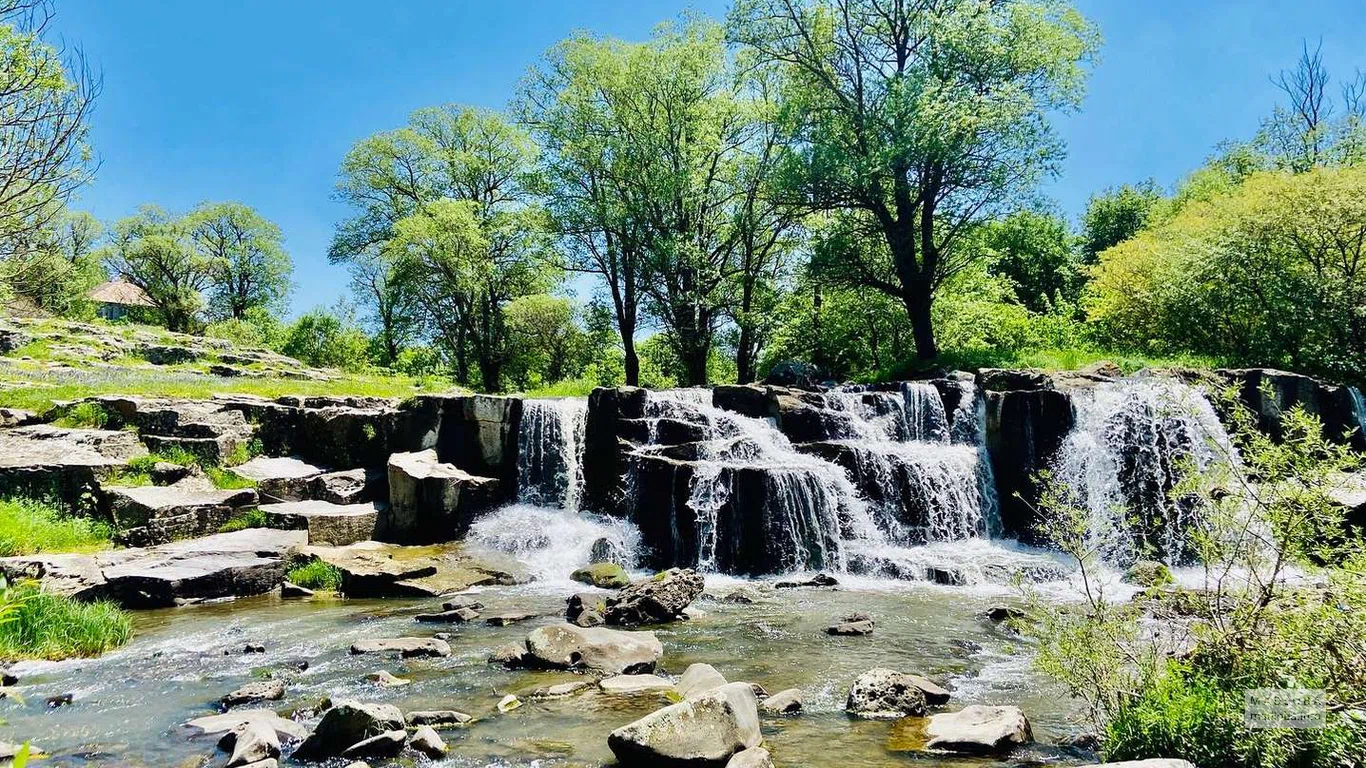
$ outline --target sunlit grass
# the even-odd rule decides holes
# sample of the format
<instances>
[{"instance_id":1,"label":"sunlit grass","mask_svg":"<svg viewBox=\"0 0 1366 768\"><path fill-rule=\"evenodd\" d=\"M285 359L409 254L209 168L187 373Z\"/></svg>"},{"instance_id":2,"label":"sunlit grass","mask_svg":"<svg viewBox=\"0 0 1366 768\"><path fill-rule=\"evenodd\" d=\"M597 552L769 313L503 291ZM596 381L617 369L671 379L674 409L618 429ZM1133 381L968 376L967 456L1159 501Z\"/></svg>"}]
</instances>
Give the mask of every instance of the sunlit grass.
<instances>
[{"instance_id":1,"label":"sunlit grass","mask_svg":"<svg viewBox=\"0 0 1366 768\"><path fill-rule=\"evenodd\" d=\"M41 591L36 584L29 582L5 588L0 595L0 659L60 659L95 656L127 643L133 636L132 622L128 613L109 602L81 602L71 598Z\"/></svg>"},{"instance_id":2,"label":"sunlit grass","mask_svg":"<svg viewBox=\"0 0 1366 768\"><path fill-rule=\"evenodd\" d=\"M27 555L41 553L89 552L110 548L110 530L105 524L71 515L55 504L26 498L0 499L0 556Z\"/></svg>"},{"instance_id":3,"label":"sunlit grass","mask_svg":"<svg viewBox=\"0 0 1366 768\"><path fill-rule=\"evenodd\" d=\"M304 564L292 568L286 575L286 580L296 585L309 589L337 591L342 587L342 573L337 567L315 558Z\"/></svg>"}]
</instances>

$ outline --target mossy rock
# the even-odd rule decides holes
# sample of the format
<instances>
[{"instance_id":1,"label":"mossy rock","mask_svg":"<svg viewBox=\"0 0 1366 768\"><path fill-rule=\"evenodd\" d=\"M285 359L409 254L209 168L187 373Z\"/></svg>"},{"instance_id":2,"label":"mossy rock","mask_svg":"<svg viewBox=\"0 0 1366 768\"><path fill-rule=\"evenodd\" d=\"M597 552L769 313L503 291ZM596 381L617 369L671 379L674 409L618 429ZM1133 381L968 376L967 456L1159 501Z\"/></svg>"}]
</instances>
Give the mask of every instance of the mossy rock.
<instances>
[{"instance_id":1,"label":"mossy rock","mask_svg":"<svg viewBox=\"0 0 1366 768\"><path fill-rule=\"evenodd\" d=\"M1174 583L1174 578L1166 565L1160 562L1147 560L1143 560L1135 563L1127 569L1124 575L1125 582L1148 588L1166 586Z\"/></svg>"},{"instance_id":2,"label":"mossy rock","mask_svg":"<svg viewBox=\"0 0 1366 768\"><path fill-rule=\"evenodd\" d=\"M576 570L570 575L573 580L600 588L609 589L618 589L628 586L631 582L630 577L622 566L616 563L596 563Z\"/></svg>"}]
</instances>

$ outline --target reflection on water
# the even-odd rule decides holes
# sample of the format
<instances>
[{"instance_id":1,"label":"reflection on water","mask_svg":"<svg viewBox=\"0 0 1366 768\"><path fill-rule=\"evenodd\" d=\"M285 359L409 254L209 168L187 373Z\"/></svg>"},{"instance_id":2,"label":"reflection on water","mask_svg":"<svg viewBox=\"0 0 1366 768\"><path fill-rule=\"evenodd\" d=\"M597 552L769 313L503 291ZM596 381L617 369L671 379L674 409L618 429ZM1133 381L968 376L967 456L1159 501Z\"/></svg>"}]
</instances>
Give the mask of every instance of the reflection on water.
<instances>
[{"instance_id":1,"label":"reflection on water","mask_svg":"<svg viewBox=\"0 0 1366 768\"><path fill-rule=\"evenodd\" d=\"M287 697L271 707L283 713L309 707L325 696L391 702L406 710L455 708L479 718L467 729L443 732L453 752L441 766L583 766L612 763L605 735L665 703L652 697L610 697L595 692L554 701L529 701L508 715L495 712L499 698L577 677L572 673L509 671L485 663L488 653L498 645L522 639L532 626L554 621L573 586L544 584L484 590L479 596L489 612L538 611L546 617L502 629L478 623L437 627L417 624L411 616L436 602L411 600L337 600L285 601L272 597L136 614L138 638L127 648L97 660L19 665L23 699L0 701L0 741L31 739L57 756L48 765L73 766L116 765L172 766L215 751L212 739L191 739L179 725L192 717L213 713L218 697L253 679L272 673L287 681ZM957 691L956 703L1012 703L1026 710L1042 743L1075 731L1065 693L1031 671L1019 640L984 623L976 615L999 597L924 585L901 584L881 589L768 591L745 587L758 601L749 605L701 599L695 619L657 630L666 650L662 672L678 676L690 662L710 662L731 679L758 682L772 692L795 686L805 692L806 715L764 724L764 737L779 766L883 766L913 759L918 766L953 764L889 751L897 745L889 724L852 721L841 712L848 683L858 674L877 665L918 672L943 681ZM429 634L448 630L453 651L450 658L405 660L348 655L349 644L358 638ZM834 639L822 631L833 619L852 610L869 611L878 622L874 636ZM410 686L385 690L365 681L365 674L381 669L412 680ZM74 692L74 705L47 711L47 696ZM242 654L247 642L265 643L266 654ZM716 580L718 593L743 584Z\"/></svg>"}]
</instances>

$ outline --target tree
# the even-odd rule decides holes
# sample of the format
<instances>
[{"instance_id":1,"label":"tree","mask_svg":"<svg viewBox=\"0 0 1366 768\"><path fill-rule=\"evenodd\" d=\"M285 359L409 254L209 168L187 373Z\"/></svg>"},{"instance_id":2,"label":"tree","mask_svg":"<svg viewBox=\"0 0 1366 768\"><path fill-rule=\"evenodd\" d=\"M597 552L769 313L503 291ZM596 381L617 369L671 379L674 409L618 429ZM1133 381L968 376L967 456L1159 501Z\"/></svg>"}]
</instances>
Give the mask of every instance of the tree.
<instances>
[{"instance_id":1,"label":"tree","mask_svg":"<svg viewBox=\"0 0 1366 768\"><path fill-rule=\"evenodd\" d=\"M61 216L71 193L90 179L96 164L87 140L89 114L101 86L78 50L68 54L42 40L51 12L50 6L41 0L0 0L0 260L4 260L10 282L17 283L27 278L26 266L36 268L37 260L13 260L43 247L53 224Z\"/></svg>"},{"instance_id":2,"label":"tree","mask_svg":"<svg viewBox=\"0 0 1366 768\"><path fill-rule=\"evenodd\" d=\"M10 257L12 279L17 278L8 286L14 294L28 300L35 306L60 315L78 314L90 307L87 295L91 289L107 278L95 247L103 233L102 225L89 213L64 211L54 219L39 246Z\"/></svg>"},{"instance_id":3,"label":"tree","mask_svg":"<svg viewBox=\"0 0 1366 768\"><path fill-rule=\"evenodd\" d=\"M1155 209L1164 199L1162 192L1153 180L1148 180L1136 185L1125 184L1119 187L1110 188L1099 194L1091 196L1081 219L1083 259L1087 264L1094 264L1101 252L1133 237L1146 227Z\"/></svg>"},{"instance_id":4,"label":"tree","mask_svg":"<svg viewBox=\"0 0 1366 768\"><path fill-rule=\"evenodd\" d=\"M888 257L846 264L830 277L875 288L897 299L907 310L920 359L938 355L931 312L937 288L977 255L958 246L965 233L985 218L1007 206L1045 174L1054 172L1063 149L1046 120L1051 113L1076 108L1083 90L1084 64L1096 48L1098 35L1073 8L1055 0L1005 0L1001 2L898 0L739 0L730 18L731 34L761 66L775 66L784 77L782 122L787 148L783 177L792 200L818 210L856 213L847 222L884 240Z\"/></svg>"},{"instance_id":5,"label":"tree","mask_svg":"<svg viewBox=\"0 0 1366 768\"><path fill-rule=\"evenodd\" d=\"M580 327L573 302L568 298L539 294L520 297L506 307L508 331L520 375L514 377L520 387L524 388L537 384L548 384L577 376L581 372L582 356L588 340Z\"/></svg>"},{"instance_id":6,"label":"tree","mask_svg":"<svg viewBox=\"0 0 1366 768\"><path fill-rule=\"evenodd\" d=\"M191 242L201 259L211 264L210 311L222 319L243 319L250 309L258 307L277 312L282 311L291 288L292 261L282 245L283 237L279 227L248 206L235 202L202 204L187 216L184 225Z\"/></svg>"},{"instance_id":7,"label":"tree","mask_svg":"<svg viewBox=\"0 0 1366 768\"><path fill-rule=\"evenodd\" d=\"M374 337L380 364L392 365L408 347L418 339L424 324L420 296L411 265L405 261L390 260L370 253L362 253L351 261L349 269L352 290L369 314L368 322Z\"/></svg>"},{"instance_id":8,"label":"tree","mask_svg":"<svg viewBox=\"0 0 1366 768\"><path fill-rule=\"evenodd\" d=\"M285 330L281 352L312 366L333 367L351 371L363 369L368 362L367 355L368 340L364 334L353 322L346 311L334 311L318 308L303 315Z\"/></svg>"},{"instance_id":9,"label":"tree","mask_svg":"<svg viewBox=\"0 0 1366 768\"><path fill-rule=\"evenodd\" d=\"M1270 116L1264 120L1253 145L1267 157L1272 167L1304 172L1313 168L1348 165L1366 161L1366 73L1358 70L1354 79L1343 84L1340 89L1341 104L1330 93L1332 79L1322 60L1322 42L1311 52L1306 42L1296 66L1273 77L1272 82L1288 97L1289 105L1277 105Z\"/></svg>"},{"instance_id":10,"label":"tree","mask_svg":"<svg viewBox=\"0 0 1366 768\"><path fill-rule=\"evenodd\" d=\"M1015 295L1019 303L1035 313L1045 313L1058 304L1076 302L1080 281L1074 238L1061 218L1050 213L1026 210L1014 213L1000 220L985 224L982 235L983 245L990 253L992 273L1008 278L1013 283Z\"/></svg>"},{"instance_id":11,"label":"tree","mask_svg":"<svg viewBox=\"0 0 1366 768\"><path fill-rule=\"evenodd\" d=\"M213 280L215 264L193 247L183 222L155 206L143 206L136 215L115 222L109 244L101 252L109 271L142 289L154 306L164 325L172 331L189 332L195 328L203 301L201 293Z\"/></svg>"}]
</instances>

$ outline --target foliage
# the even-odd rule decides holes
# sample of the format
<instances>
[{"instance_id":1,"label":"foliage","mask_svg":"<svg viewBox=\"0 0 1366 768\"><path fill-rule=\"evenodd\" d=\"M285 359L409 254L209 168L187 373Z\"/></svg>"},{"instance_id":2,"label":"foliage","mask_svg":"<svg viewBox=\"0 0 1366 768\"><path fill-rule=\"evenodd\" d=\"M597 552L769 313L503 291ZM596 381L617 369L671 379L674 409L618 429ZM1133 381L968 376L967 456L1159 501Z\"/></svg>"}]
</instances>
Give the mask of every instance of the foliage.
<instances>
[{"instance_id":1,"label":"foliage","mask_svg":"<svg viewBox=\"0 0 1366 768\"><path fill-rule=\"evenodd\" d=\"M217 318L242 320L253 309L279 312L284 309L291 287L292 261L283 248L283 235L279 227L250 207L238 202L203 203L188 214L184 223L191 245L210 266L212 281L209 302L210 313Z\"/></svg>"},{"instance_id":2,"label":"foliage","mask_svg":"<svg viewBox=\"0 0 1366 768\"><path fill-rule=\"evenodd\" d=\"M1263 122L1249 149L1263 157L1266 166L1298 173L1321 167L1343 167L1366 162L1366 73L1358 70L1355 78L1342 84L1340 102L1330 94L1331 77L1322 60L1321 45L1311 52L1306 42L1295 68L1281 71L1273 81L1289 100L1289 105L1278 105Z\"/></svg>"},{"instance_id":3,"label":"foliage","mask_svg":"<svg viewBox=\"0 0 1366 768\"><path fill-rule=\"evenodd\" d=\"M223 467L206 467L205 471L210 480L216 488L227 490L236 490L256 487L256 482Z\"/></svg>"},{"instance_id":4,"label":"foliage","mask_svg":"<svg viewBox=\"0 0 1366 768\"><path fill-rule=\"evenodd\" d=\"M286 575L286 580L296 585L309 589L339 591L342 585L342 572L334 566L319 559L314 558L303 564L290 569Z\"/></svg>"},{"instance_id":5,"label":"foliage","mask_svg":"<svg viewBox=\"0 0 1366 768\"><path fill-rule=\"evenodd\" d=\"M1164 196L1156 183L1151 179L1136 185L1127 184L1107 189L1090 197L1081 219L1081 247L1086 263L1095 263L1100 253L1133 237L1147 226L1154 210L1160 207Z\"/></svg>"},{"instance_id":6,"label":"foliage","mask_svg":"<svg viewBox=\"0 0 1366 768\"><path fill-rule=\"evenodd\" d=\"M973 225L1025 195L1040 177L1055 171L1062 147L1048 125L1048 115L1077 107L1083 90L1084 67L1099 39L1091 25L1069 6L1055 1L926 4L905 0L882 3L869 0L741 0L731 14L731 35L759 65L777 68L783 78L780 126L788 150L781 178L791 196L818 210L837 212L836 223L857 246L826 262L828 276L881 290L901 303L910 315L918 356L927 360L938 354L930 312L939 285L981 254L959 246Z\"/></svg>"},{"instance_id":7,"label":"foliage","mask_svg":"<svg viewBox=\"0 0 1366 768\"><path fill-rule=\"evenodd\" d=\"M339 368L349 371L363 370L368 364L368 340L360 329L339 313L318 308L301 316L284 331L283 340L279 349L283 354L293 357L310 366Z\"/></svg>"},{"instance_id":8,"label":"foliage","mask_svg":"<svg viewBox=\"0 0 1366 768\"><path fill-rule=\"evenodd\" d=\"M220 320L209 324L203 332L206 337L223 339L232 342L237 346L253 348L278 349L282 348L286 340L287 327L268 308L261 306L254 306L247 309L242 316Z\"/></svg>"},{"instance_id":9,"label":"foliage","mask_svg":"<svg viewBox=\"0 0 1366 768\"><path fill-rule=\"evenodd\" d=\"M101 253L111 272L140 288L154 305L163 325L172 331L187 332L196 329L202 304L201 292L212 283L215 266L213 261L193 247L184 221L155 206L143 206L137 214L120 220L114 224L109 243Z\"/></svg>"},{"instance_id":10,"label":"foliage","mask_svg":"<svg viewBox=\"0 0 1366 768\"><path fill-rule=\"evenodd\" d=\"M1013 284L1016 301L1030 312L1045 313L1060 304L1076 304L1081 286L1076 240L1061 217L1051 213L1025 210L985 224L980 235L981 246L987 251L991 274L1006 278Z\"/></svg>"},{"instance_id":11,"label":"foliage","mask_svg":"<svg viewBox=\"0 0 1366 768\"><path fill-rule=\"evenodd\" d=\"M0 593L0 613L5 617L0 623L0 659L47 659L56 660L79 657L92 657L126 644L133 636L131 616L113 603L103 601L88 603L64 596L42 591L35 583L23 583L5 587Z\"/></svg>"},{"instance_id":12,"label":"foliage","mask_svg":"<svg viewBox=\"0 0 1366 768\"><path fill-rule=\"evenodd\" d=\"M65 427L102 429L110 422L110 415L99 403L91 402L80 402L70 407L55 421L56 425Z\"/></svg>"},{"instance_id":13,"label":"foliage","mask_svg":"<svg viewBox=\"0 0 1366 768\"><path fill-rule=\"evenodd\" d=\"M1352 169L1319 169L1298 175L1264 172L1249 177L1227 194L1185 204L1170 220L1103 253L1088 287L1084 304L1100 339L1109 344L1160 353L1181 350L1227 358L1238 364L1275 366L1346 380L1366 381L1366 335L1362 310L1366 302L1366 168Z\"/></svg>"},{"instance_id":14,"label":"foliage","mask_svg":"<svg viewBox=\"0 0 1366 768\"><path fill-rule=\"evenodd\" d=\"M1102 738L1102 751L1109 761L1161 757L1187 759L1204 766L1335 766L1356 764L1366 757L1366 725L1350 713L1366 704L1360 693L1366 689L1366 559L1359 536L1346 526L1345 511L1330 495L1346 471L1360 469L1361 458L1324 437L1320 423L1297 407L1282 418L1283 437L1279 442L1255 430L1252 415L1236 405L1236 393L1228 392L1223 406L1233 415L1240 461L1230 456L1178 484L1171 492L1188 500L1194 512L1190 535L1204 568L1205 587L1181 592L1187 620L1163 622L1166 631L1151 633L1138 621L1144 603L1119 604L1107 597L1097 561L1107 542L1088 530L1085 515L1059 488L1044 493L1041 519L1051 540L1081 566L1083 604L1060 606L1035 599L1030 610L1039 620L1027 629L1039 640L1038 665L1086 702ZM1251 728L1244 722L1245 689L1322 689L1326 698L1326 725L1323 729Z\"/></svg>"},{"instance_id":15,"label":"foliage","mask_svg":"<svg viewBox=\"0 0 1366 768\"><path fill-rule=\"evenodd\" d=\"M94 245L102 235L102 225L89 213L64 211L55 217L41 233L42 240L33 247L11 255L8 263L0 272L0 277L8 281L8 288L14 296L27 300L34 307L59 315L80 317L90 314L92 306L86 295L107 278Z\"/></svg>"},{"instance_id":16,"label":"foliage","mask_svg":"<svg viewBox=\"0 0 1366 768\"><path fill-rule=\"evenodd\" d=\"M253 507L244 513L229 520L219 528L219 533L225 533L251 529L269 527L266 513L258 508Z\"/></svg>"},{"instance_id":17,"label":"foliage","mask_svg":"<svg viewBox=\"0 0 1366 768\"><path fill-rule=\"evenodd\" d=\"M524 389L544 383L557 382L576 376L581 372L584 348L587 342L586 336L579 326L573 302L566 298L538 294L519 298L508 304L505 311L510 347L513 351L507 367L507 376L514 386Z\"/></svg>"},{"instance_id":18,"label":"foliage","mask_svg":"<svg viewBox=\"0 0 1366 768\"><path fill-rule=\"evenodd\" d=\"M84 517L73 516L64 508L52 503L22 497L0 499L0 557L59 552L85 552L108 548L111 533L107 526Z\"/></svg>"}]
</instances>

